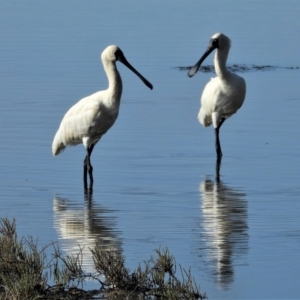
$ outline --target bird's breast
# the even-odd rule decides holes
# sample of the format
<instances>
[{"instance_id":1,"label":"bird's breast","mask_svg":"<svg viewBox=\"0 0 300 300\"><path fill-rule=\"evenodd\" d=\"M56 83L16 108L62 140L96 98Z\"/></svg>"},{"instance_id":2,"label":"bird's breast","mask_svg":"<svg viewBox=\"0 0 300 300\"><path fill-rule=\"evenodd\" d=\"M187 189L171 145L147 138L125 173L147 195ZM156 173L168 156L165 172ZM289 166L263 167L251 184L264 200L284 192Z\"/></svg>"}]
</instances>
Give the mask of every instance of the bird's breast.
<instances>
[{"instance_id":1,"label":"bird's breast","mask_svg":"<svg viewBox=\"0 0 300 300\"><path fill-rule=\"evenodd\" d=\"M115 122L118 116L119 111L119 107L117 106L108 106L101 103L98 108L97 111L94 115L93 121L91 123L89 127L89 134L93 136L100 136L106 133L112 126Z\"/></svg>"},{"instance_id":2,"label":"bird's breast","mask_svg":"<svg viewBox=\"0 0 300 300\"><path fill-rule=\"evenodd\" d=\"M217 111L225 115L230 115L236 112L240 108L244 101L246 92L246 87L244 79L234 74L225 80L221 80L218 76L209 81L204 90L201 99L201 105L207 115L211 115L212 113Z\"/></svg>"}]
</instances>

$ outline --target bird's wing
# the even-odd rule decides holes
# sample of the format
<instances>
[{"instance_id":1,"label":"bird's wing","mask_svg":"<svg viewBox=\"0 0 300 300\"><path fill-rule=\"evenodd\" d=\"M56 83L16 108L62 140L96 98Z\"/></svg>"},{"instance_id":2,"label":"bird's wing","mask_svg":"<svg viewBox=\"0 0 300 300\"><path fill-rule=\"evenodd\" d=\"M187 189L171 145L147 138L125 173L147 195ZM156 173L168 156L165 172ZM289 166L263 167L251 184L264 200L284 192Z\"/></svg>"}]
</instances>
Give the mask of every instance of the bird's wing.
<instances>
[{"instance_id":1,"label":"bird's wing","mask_svg":"<svg viewBox=\"0 0 300 300\"><path fill-rule=\"evenodd\" d=\"M101 119L102 109L99 92L88 97L82 99L69 109L61 122L59 130L60 134L60 138L64 145L73 144L77 144L82 142L82 138L88 135L95 124L96 124L97 120ZM98 128L99 133L101 133L101 128Z\"/></svg>"},{"instance_id":2,"label":"bird's wing","mask_svg":"<svg viewBox=\"0 0 300 300\"><path fill-rule=\"evenodd\" d=\"M209 116L214 112L216 107L216 103L221 96L222 92L220 88L220 81L218 77L215 77L210 80L206 85L203 91L201 98L201 106L207 116Z\"/></svg>"},{"instance_id":3,"label":"bird's wing","mask_svg":"<svg viewBox=\"0 0 300 300\"><path fill-rule=\"evenodd\" d=\"M245 88L243 84L241 84L241 78L236 82L235 83L237 76L233 77L235 80L231 82L231 86L224 85L218 77L213 78L205 87L203 93L201 97L201 105L207 116L210 116L214 112L219 112L219 114L225 117L229 117L237 111L243 103L245 95Z\"/></svg>"}]
</instances>

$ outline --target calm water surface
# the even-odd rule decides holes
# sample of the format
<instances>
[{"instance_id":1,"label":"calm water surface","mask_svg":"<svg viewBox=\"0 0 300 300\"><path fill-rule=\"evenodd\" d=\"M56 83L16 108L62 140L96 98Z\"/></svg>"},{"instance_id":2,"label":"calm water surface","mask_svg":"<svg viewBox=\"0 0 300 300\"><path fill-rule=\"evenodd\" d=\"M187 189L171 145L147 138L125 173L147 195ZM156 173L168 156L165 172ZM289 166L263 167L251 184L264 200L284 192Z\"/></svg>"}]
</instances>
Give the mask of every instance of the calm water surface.
<instances>
[{"instance_id":1,"label":"calm water surface","mask_svg":"<svg viewBox=\"0 0 300 300\"><path fill-rule=\"evenodd\" d=\"M16 218L19 234L39 237L40 246L58 240L61 249L67 252L77 251L79 244L84 245L84 263L87 271L92 271L91 258L88 250L96 241L125 255L128 267L135 268L137 264L150 257L159 246L167 246L182 266L191 270L202 290L212 299L296 299L299 295L300 259L299 255L300 237L299 131L297 127L300 104L300 70L290 70L285 67L299 67L299 19L300 5L297 1L247 2L226 1L182 2L166 1L162 3L132 1L122 4L113 1L65 2L14 1L0 3L0 61L1 141L0 197L1 217ZM61 156L53 158L51 152L52 139L66 110L80 98L107 87L107 80L99 59L101 51L109 44L119 44L130 63L154 84L154 90L150 91L138 78L122 65L118 64L124 86L119 118L114 126L95 148L92 158L95 181L93 195L84 195L82 177L82 164L85 152L82 146L67 149ZM221 30L233 40L228 63L266 65L281 67L270 71L252 71L241 74L247 82L247 97L242 109L222 126L221 139L224 153L219 180L215 176L215 157L213 128L204 129L198 122L199 97L204 86L213 74L199 73L191 80L185 71L179 71L176 67L193 65L206 48L211 35ZM205 63L212 64L212 54Z\"/></svg>"}]
</instances>

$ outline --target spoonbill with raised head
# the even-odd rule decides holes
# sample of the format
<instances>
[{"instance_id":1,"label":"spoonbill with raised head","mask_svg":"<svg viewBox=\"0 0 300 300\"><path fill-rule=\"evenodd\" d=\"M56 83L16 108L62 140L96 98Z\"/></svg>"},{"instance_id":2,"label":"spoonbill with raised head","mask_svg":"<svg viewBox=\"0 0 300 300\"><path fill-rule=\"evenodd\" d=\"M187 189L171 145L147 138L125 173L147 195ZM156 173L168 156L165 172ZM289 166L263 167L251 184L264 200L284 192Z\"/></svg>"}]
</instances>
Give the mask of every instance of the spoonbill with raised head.
<instances>
[{"instance_id":1,"label":"spoonbill with raised head","mask_svg":"<svg viewBox=\"0 0 300 300\"><path fill-rule=\"evenodd\" d=\"M242 105L244 101L246 93L246 84L243 78L231 72L227 69L226 65L231 43L230 39L222 33L215 33L211 39L208 48L198 62L189 70L188 75L190 77L194 76L197 72L200 66L205 59L213 50L217 49L214 60L214 66L217 77L213 78L206 84L201 97L201 107L198 116L199 122L205 127L209 127L212 123L215 130L215 146L218 159L220 160L222 156L222 153L219 136L219 132L220 128L226 119L235 114Z\"/></svg>"},{"instance_id":2,"label":"spoonbill with raised head","mask_svg":"<svg viewBox=\"0 0 300 300\"><path fill-rule=\"evenodd\" d=\"M116 66L116 61L120 61L139 77L149 89L153 89L152 84L146 79L128 62L120 48L114 45L110 45L102 53L101 58L108 80L108 89L100 91L82 99L69 109L62 120L59 128L54 138L52 145L52 152L55 157L69 145L74 146L82 143L86 149L86 156L84 160L84 181L86 186L88 172L91 184L93 183L93 169L90 158L94 147L101 138L112 126L115 122L118 116L122 90L122 80Z\"/></svg>"}]
</instances>

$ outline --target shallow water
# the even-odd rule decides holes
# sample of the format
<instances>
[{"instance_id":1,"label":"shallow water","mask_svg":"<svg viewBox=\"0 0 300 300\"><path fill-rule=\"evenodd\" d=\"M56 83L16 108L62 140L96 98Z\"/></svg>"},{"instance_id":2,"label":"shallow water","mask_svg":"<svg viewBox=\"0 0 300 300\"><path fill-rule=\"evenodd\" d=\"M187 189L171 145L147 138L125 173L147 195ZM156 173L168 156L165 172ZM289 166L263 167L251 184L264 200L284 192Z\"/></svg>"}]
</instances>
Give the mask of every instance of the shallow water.
<instances>
[{"instance_id":1,"label":"shallow water","mask_svg":"<svg viewBox=\"0 0 300 300\"><path fill-rule=\"evenodd\" d=\"M96 241L109 247L115 247L118 252L126 256L127 265L131 268L154 254L154 249L166 245L183 267L189 268L210 299L251 299L297 298L300 291L298 282L300 265L299 255L300 235L299 213L300 208L298 111L300 107L300 70L287 68L300 66L297 38L300 27L298 20L300 5L297 1L264 3L252 2L247 5L234 1L220 2L169 2L159 3L134 1L124 4L105 1L84 3L75 1L56 4L52 2L0 2L0 67L1 135L0 204L2 215L16 218L19 234L39 237L40 246L57 240L63 251L76 251L78 244L85 245L85 270L91 269L91 258L87 249ZM95 181L93 195L85 195L82 180L82 164L85 153L83 146L69 148L60 156L52 158L51 143L60 121L67 109L81 98L106 87L107 81L99 59L100 52L109 44L118 44L131 64L153 83L154 88L151 92L138 78L122 65L118 65L123 81L124 87L119 118L113 127L95 148L92 158ZM219 182L215 177L214 129L202 127L198 122L199 97L204 86L213 74L199 73L191 79L176 67L193 65L206 48L211 35L221 30L233 40L229 60L230 64L274 66L271 70L242 72L247 84L247 99L240 111L224 123L221 130L221 140L224 156L222 161ZM213 55L206 60L207 65L212 65Z\"/></svg>"}]
</instances>

